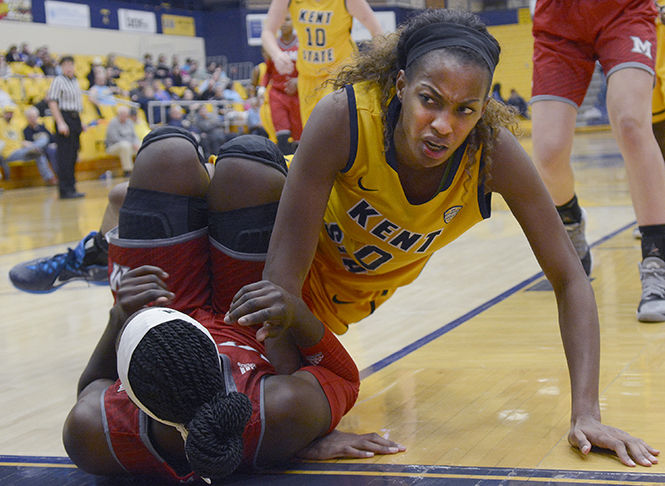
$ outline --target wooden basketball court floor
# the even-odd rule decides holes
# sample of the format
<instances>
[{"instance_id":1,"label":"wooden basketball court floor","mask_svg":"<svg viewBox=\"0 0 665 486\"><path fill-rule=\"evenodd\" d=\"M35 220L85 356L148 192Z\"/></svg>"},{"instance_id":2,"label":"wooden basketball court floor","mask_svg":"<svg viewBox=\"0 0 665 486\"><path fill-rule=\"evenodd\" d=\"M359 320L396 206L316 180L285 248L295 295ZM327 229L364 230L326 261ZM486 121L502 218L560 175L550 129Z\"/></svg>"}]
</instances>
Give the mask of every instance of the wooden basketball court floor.
<instances>
[{"instance_id":1,"label":"wooden basketball court floor","mask_svg":"<svg viewBox=\"0 0 665 486\"><path fill-rule=\"evenodd\" d=\"M363 377L358 402L338 427L343 431L381 433L407 446L407 452L360 461L298 462L261 474L232 477L229 484L407 484L640 484L665 484L665 466L627 468L612 455L598 450L584 458L567 444L570 400L567 370L557 326L555 301L524 238L501 198L494 196L492 217L437 254L417 281L343 336L342 341L356 360ZM88 197L80 200L58 201L53 188L10 190L0 195L0 300L3 317L0 324L0 485L38 485L136 484L125 480L96 478L76 469L67 458L61 442L61 425L74 402L76 381L106 323L111 297L108 287L73 282L50 294L36 295L14 290L6 275L17 262L65 250L100 223L108 187L102 180L80 183ZM593 280L601 321L602 349L600 392L604 422L632 432L661 450L665 449L665 324L640 324L634 316L641 292L637 267L641 247L631 234L635 224L622 159L609 131L576 135L573 160L578 178L578 194L588 213L588 238L593 244ZM530 152L530 139L523 142Z\"/></svg>"}]
</instances>

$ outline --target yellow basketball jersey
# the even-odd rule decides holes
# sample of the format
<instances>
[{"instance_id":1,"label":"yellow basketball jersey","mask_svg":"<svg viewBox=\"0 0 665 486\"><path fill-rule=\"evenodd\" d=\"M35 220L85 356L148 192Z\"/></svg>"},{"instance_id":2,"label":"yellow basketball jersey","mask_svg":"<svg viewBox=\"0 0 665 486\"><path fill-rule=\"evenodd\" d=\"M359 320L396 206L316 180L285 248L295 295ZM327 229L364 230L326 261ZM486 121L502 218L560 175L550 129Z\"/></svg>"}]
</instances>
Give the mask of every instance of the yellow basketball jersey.
<instances>
[{"instance_id":1,"label":"yellow basketball jersey","mask_svg":"<svg viewBox=\"0 0 665 486\"><path fill-rule=\"evenodd\" d=\"M470 155L465 142L448 161L450 168L442 179L439 192L427 202L415 205L407 201L397 173L393 150L384 151L384 133L379 88L375 85L361 83L346 88L351 118L351 147L348 164L336 177L324 216L324 225L308 280L308 288L314 313L336 333L344 333L348 325L369 315L399 287L408 284L417 277L432 253L454 240L472 226L490 215L490 199L479 180L482 163L480 153ZM399 102L394 98L389 110L396 115L392 118L395 122L399 112ZM469 157L475 158L471 169L467 168ZM387 121L393 126L390 115Z\"/></svg>"},{"instance_id":2,"label":"yellow basketball jersey","mask_svg":"<svg viewBox=\"0 0 665 486\"><path fill-rule=\"evenodd\" d=\"M296 65L300 76L316 76L334 71L342 62L349 58L355 49L355 45L351 38L351 32L353 17L347 12L344 0L291 0L289 4L289 10L299 42L298 56Z\"/></svg>"}]
</instances>

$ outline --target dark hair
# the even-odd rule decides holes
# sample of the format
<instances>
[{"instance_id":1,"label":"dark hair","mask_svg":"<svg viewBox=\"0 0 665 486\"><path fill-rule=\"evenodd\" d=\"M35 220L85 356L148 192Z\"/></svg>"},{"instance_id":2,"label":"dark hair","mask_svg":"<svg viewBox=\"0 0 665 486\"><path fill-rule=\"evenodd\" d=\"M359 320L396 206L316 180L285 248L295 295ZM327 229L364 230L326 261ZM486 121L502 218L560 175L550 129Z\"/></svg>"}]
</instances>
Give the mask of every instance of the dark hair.
<instances>
[{"instance_id":1,"label":"dark hair","mask_svg":"<svg viewBox=\"0 0 665 486\"><path fill-rule=\"evenodd\" d=\"M70 62L74 63L74 57L70 55L66 55L62 56L59 62L60 66L61 65L66 62Z\"/></svg>"},{"instance_id":2,"label":"dark hair","mask_svg":"<svg viewBox=\"0 0 665 486\"><path fill-rule=\"evenodd\" d=\"M389 103L395 92L395 84L398 73L405 66L407 55L407 41L413 33L430 24L446 22L462 25L487 34L488 42L498 43L487 31L485 24L475 14L465 11L442 9L426 9L406 20L394 33L376 37L371 41L369 48L358 52L354 58L354 62L342 68L332 83L335 88L340 88L346 85L366 81L377 83L381 91L384 123L386 130L390 129L385 122ZM469 150L473 152L483 146L486 174L491 164L491 148L499 127L503 126L515 131L517 126L517 119L510 109L490 98L484 114L469 136ZM478 53L466 47L445 47L446 52L451 53L461 60L465 60L483 66L487 65ZM405 71L408 79L410 73L419 68L428 56L418 57ZM470 156L467 171L474 162L474 158ZM387 145L390 133L386 133L385 140Z\"/></svg>"},{"instance_id":3,"label":"dark hair","mask_svg":"<svg viewBox=\"0 0 665 486\"><path fill-rule=\"evenodd\" d=\"M189 432L185 444L185 451L193 471L202 477L216 479L231 474L241 463L243 455L242 433L252 414L252 405L247 396L237 392L226 393L224 377L221 371L216 346L208 337L190 323L178 319L158 325L147 332L133 353L128 372L128 379L138 400L160 419L184 425Z\"/></svg>"}]
</instances>

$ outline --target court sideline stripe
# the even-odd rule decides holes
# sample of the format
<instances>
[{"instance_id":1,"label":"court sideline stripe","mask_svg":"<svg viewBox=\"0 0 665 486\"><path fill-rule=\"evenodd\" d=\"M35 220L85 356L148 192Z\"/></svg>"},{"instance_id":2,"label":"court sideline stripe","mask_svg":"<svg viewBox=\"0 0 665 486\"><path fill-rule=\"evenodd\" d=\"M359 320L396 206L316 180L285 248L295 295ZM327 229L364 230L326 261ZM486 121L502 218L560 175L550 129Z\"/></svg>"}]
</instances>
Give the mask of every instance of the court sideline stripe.
<instances>
[{"instance_id":1,"label":"court sideline stripe","mask_svg":"<svg viewBox=\"0 0 665 486\"><path fill-rule=\"evenodd\" d=\"M346 477L359 476L379 477L383 478L396 477L427 479L472 479L492 481L520 481L531 482L589 484L618 485L635 485L639 486L656 485L662 485L662 483L650 481L628 481L624 479L619 480L561 477L546 477L503 475L465 474L443 473L426 473L400 472L370 471L340 470L341 471L323 470L286 470L283 474L348 476Z\"/></svg>"},{"instance_id":2,"label":"court sideline stripe","mask_svg":"<svg viewBox=\"0 0 665 486\"><path fill-rule=\"evenodd\" d=\"M408 355L436 339L449 332L483 312L499 303L540 278L545 274L541 271L519 283L461 316L446 324L442 327L430 333L388 356L367 367L360 372L360 378L363 379L368 377L400 359ZM636 221L633 221L591 243L590 247L594 247L603 243L636 224Z\"/></svg>"}]
</instances>

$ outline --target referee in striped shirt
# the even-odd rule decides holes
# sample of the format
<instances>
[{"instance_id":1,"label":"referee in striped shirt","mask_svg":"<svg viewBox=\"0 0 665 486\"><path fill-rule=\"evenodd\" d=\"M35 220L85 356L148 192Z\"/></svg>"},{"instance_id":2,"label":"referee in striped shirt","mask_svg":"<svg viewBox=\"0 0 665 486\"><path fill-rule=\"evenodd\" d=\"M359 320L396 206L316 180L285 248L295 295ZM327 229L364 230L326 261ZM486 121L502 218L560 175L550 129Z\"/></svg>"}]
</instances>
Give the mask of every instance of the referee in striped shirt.
<instances>
[{"instance_id":1,"label":"referee in striped shirt","mask_svg":"<svg viewBox=\"0 0 665 486\"><path fill-rule=\"evenodd\" d=\"M75 169L80 143L79 137L82 131L82 126L80 115L83 107L82 102L82 92L75 74L75 64L72 56L63 56L59 62L62 74L55 77L51 84L47 95L48 105L56 124L57 132L55 138L57 149L57 158L60 198L65 199L79 198L85 195L76 191Z\"/></svg>"}]
</instances>

